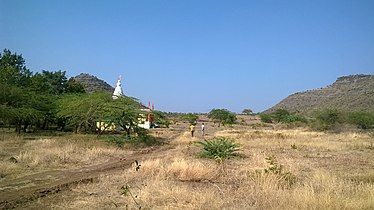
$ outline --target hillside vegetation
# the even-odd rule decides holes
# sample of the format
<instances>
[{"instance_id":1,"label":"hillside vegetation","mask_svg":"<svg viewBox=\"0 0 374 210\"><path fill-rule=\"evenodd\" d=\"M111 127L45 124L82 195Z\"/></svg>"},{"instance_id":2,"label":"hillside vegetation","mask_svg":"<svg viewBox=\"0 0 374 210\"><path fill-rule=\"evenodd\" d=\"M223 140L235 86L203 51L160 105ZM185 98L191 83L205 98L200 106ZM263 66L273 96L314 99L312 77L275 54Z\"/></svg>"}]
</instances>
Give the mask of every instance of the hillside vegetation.
<instances>
[{"instance_id":1,"label":"hillside vegetation","mask_svg":"<svg viewBox=\"0 0 374 210\"><path fill-rule=\"evenodd\" d=\"M366 111L370 112L374 111L374 75L353 75L340 77L331 85L324 88L295 93L289 96L271 108L265 111L265 113L269 113L279 109L285 109L291 112L296 112L305 114L309 114L317 110L329 108L330 109L335 108L344 111Z\"/></svg>"}]
</instances>

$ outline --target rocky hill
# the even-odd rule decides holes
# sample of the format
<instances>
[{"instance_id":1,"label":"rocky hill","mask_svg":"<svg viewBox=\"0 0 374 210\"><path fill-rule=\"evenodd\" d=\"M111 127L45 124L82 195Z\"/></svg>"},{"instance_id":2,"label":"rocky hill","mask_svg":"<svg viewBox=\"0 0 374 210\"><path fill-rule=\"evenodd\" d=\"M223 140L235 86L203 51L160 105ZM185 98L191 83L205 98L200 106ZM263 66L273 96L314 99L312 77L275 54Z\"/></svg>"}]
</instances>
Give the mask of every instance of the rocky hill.
<instances>
[{"instance_id":1,"label":"rocky hill","mask_svg":"<svg viewBox=\"0 0 374 210\"><path fill-rule=\"evenodd\" d=\"M113 93L114 89L114 88L103 80L100 79L95 76L86 73L82 73L72 78L73 79L84 86L86 92L89 93L101 91Z\"/></svg>"},{"instance_id":2,"label":"rocky hill","mask_svg":"<svg viewBox=\"0 0 374 210\"><path fill-rule=\"evenodd\" d=\"M319 109L328 108L334 108L346 111L374 111L374 75L352 75L348 76L339 77L333 84L323 88L296 93L287 97L271 108L264 112L268 113L278 109L286 109L292 112L297 112L307 114Z\"/></svg>"}]
</instances>

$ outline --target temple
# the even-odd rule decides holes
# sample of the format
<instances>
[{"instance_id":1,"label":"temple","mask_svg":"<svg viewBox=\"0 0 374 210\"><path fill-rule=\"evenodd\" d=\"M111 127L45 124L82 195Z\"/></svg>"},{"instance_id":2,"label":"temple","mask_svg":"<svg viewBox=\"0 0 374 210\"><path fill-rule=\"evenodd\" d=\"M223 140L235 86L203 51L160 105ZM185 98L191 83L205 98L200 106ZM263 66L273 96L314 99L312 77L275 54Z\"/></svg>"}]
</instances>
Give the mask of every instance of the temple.
<instances>
[{"instance_id":1,"label":"temple","mask_svg":"<svg viewBox=\"0 0 374 210\"><path fill-rule=\"evenodd\" d=\"M121 82L121 76L120 76L117 81L117 83L114 91L112 97L113 99L117 99L119 97L124 95L123 92Z\"/></svg>"},{"instance_id":2,"label":"temple","mask_svg":"<svg viewBox=\"0 0 374 210\"><path fill-rule=\"evenodd\" d=\"M155 126L153 122L154 120L153 113L152 113L154 109L154 105L152 102L152 107L150 102L149 102L147 107L143 105L141 105L140 110L144 112L138 119L137 125L142 128L147 129L149 129ZM119 131L122 129L113 123L109 125L107 122L105 122L99 121L101 122L96 122L97 128L98 129L102 131ZM112 96L113 100L115 100L124 95L121 82L122 77L120 76L117 81L116 86L113 92Z\"/></svg>"}]
</instances>

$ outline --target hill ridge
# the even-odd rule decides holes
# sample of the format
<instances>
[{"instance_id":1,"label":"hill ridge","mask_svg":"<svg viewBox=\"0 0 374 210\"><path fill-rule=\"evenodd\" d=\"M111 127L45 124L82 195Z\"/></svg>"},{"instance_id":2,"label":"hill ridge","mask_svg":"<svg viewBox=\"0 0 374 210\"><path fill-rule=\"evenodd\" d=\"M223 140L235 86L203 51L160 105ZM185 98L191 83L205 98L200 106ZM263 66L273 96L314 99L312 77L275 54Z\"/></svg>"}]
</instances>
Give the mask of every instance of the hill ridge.
<instances>
[{"instance_id":1,"label":"hill ridge","mask_svg":"<svg viewBox=\"0 0 374 210\"><path fill-rule=\"evenodd\" d=\"M91 75L87 73L82 73L74 77L72 77L73 80L83 85L87 93L90 93L102 91L106 92L113 93L114 89L113 87L103 80L93 75Z\"/></svg>"},{"instance_id":2,"label":"hill ridge","mask_svg":"<svg viewBox=\"0 0 374 210\"><path fill-rule=\"evenodd\" d=\"M319 109L328 108L334 108L346 111L374 111L374 75L357 74L355 75L351 75L338 77L334 83L325 87L293 93L275 105L264 112L267 113L274 111L277 109L286 109L292 112L302 113L307 114Z\"/></svg>"}]
</instances>

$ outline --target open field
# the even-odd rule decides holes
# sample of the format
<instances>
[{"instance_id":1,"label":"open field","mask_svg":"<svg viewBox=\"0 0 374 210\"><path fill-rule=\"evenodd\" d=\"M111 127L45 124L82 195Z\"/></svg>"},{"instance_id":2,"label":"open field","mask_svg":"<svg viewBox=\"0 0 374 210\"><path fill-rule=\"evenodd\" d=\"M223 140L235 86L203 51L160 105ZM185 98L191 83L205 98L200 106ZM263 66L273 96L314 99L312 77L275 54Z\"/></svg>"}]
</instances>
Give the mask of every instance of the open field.
<instances>
[{"instance_id":1,"label":"open field","mask_svg":"<svg viewBox=\"0 0 374 210\"><path fill-rule=\"evenodd\" d=\"M374 209L374 136L370 133L353 132L336 134L311 131L303 128L289 130L285 129L277 129L272 126L237 125L230 127L214 127L208 123L208 138L219 136L230 138L241 145L240 156L226 160L215 160L199 158L200 145L193 143L202 139L199 133L196 138L191 138L187 130L187 124L173 125L170 129L156 130L152 133L167 140L155 150L137 149L126 145L124 149L118 149L113 145L104 142L91 135L68 135L26 138L3 132L0 143L1 171L0 192L17 179L37 173L60 170L66 174L83 167L88 167L86 177L92 169L95 179L69 186L59 192L22 203L15 207L24 208L83 208L88 209L97 208L166 209L244 209L252 208L271 209ZM114 170L94 170L96 165L101 167L110 161L123 158L130 160L132 155L141 164L137 171L135 163L122 165ZM279 166L283 166L281 173L265 173L264 170L270 167L265 158L275 156Z\"/></svg>"}]
</instances>

